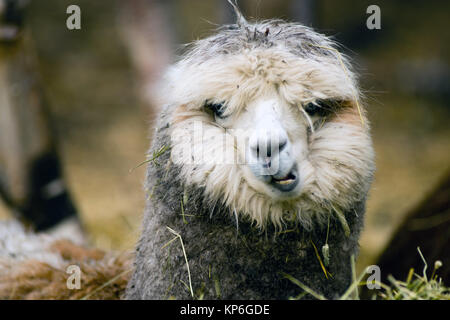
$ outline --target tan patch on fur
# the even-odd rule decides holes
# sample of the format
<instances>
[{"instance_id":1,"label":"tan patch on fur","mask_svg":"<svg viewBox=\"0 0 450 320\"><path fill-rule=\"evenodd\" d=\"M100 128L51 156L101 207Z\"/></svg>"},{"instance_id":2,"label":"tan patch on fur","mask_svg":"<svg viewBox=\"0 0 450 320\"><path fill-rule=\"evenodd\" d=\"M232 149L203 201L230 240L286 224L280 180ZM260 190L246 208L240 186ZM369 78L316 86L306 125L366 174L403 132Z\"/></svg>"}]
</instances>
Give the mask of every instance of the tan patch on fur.
<instances>
[{"instance_id":1,"label":"tan patch on fur","mask_svg":"<svg viewBox=\"0 0 450 320\"><path fill-rule=\"evenodd\" d=\"M330 119L330 121L334 122L350 124L357 125L362 125L363 123L367 123L367 119L365 114L365 110L361 107L359 110L356 102L350 101L345 101L341 106L341 107Z\"/></svg>"}]
</instances>

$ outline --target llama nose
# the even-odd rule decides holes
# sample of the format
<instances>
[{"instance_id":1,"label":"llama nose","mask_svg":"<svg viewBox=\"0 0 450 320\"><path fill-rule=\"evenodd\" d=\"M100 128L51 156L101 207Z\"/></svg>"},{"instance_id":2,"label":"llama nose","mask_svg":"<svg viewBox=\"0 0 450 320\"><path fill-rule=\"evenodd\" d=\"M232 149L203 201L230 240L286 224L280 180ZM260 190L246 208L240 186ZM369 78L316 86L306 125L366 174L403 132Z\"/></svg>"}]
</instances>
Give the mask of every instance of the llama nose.
<instances>
[{"instance_id":1,"label":"llama nose","mask_svg":"<svg viewBox=\"0 0 450 320\"><path fill-rule=\"evenodd\" d=\"M272 157L282 152L285 148L287 144L287 138L283 135L267 135L263 136L260 136L256 139L254 139L250 146L253 154L257 159L261 159L265 163L262 165L270 167L270 162Z\"/></svg>"}]
</instances>

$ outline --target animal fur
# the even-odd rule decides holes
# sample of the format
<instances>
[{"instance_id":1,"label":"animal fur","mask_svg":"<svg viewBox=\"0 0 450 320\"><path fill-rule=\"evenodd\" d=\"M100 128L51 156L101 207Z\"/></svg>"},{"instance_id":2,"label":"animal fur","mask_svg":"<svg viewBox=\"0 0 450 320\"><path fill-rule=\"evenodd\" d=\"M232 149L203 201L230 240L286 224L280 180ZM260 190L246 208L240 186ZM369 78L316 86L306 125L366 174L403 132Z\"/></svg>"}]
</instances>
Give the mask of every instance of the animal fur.
<instances>
[{"instance_id":1,"label":"animal fur","mask_svg":"<svg viewBox=\"0 0 450 320\"><path fill-rule=\"evenodd\" d=\"M130 254L124 253L105 252L101 250L88 248L74 243L64 238L42 234L28 233L18 222L12 221L0 222L0 300L9 299L87 299L119 299L123 297L131 269L132 258ZM70 274L66 271L69 265L76 265L80 267L81 273L80 289L69 289L67 284Z\"/></svg>"},{"instance_id":2,"label":"animal fur","mask_svg":"<svg viewBox=\"0 0 450 320\"><path fill-rule=\"evenodd\" d=\"M135 269L127 290L127 299L193 299L284 299L298 295L302 290L286 278L291 276L318 293L330 298L339 297L351 283L350 258L358 252L358 239L363 223L366 199L374 171L373 150L364 109L358 102L360 98L357 82L347 59L337 52L337 45L327 38L302 25L275 20L249 24L241 19L239 24L222 27L217 34L192 44L185 55L168 71L161 97L162 109L150 152L146 188L148 195L142 234L136 249ZM294 197L283 197L256 178L249 170L245 161L246 149L236 141L249 139L239 128L250 128L259 121L259 114L248 115L266 101L273 101L270 106L278 116L291 143L301 182ZM339 100L339 107L325 118L312 119L305 114L304 106L322 99ZM226 120L219 120L204 110L207 101L226 104ZM325 257L321 251L328 244L330 256ZM223 160L232 152L235 157L231 163Z\"/></svg>"}]
</instances>

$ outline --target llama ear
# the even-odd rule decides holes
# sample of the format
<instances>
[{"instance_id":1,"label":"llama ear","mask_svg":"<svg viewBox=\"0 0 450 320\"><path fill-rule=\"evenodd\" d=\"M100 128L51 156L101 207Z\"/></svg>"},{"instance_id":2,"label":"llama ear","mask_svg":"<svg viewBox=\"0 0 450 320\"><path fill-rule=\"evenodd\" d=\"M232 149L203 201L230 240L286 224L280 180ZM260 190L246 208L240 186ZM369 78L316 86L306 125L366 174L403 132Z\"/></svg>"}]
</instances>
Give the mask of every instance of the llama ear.
<instances>
[{"instance_id":1,"label":"llama ear","mask_svg":"<svg viewBox=\"0 0 450 320\"><path fill-rule=\"evenodd\" d=\"M233 8L235 12L236 16L236 24L241 28L245 28L248 24L247 20L245 19L237 5L237 0L234 1L234 4L232 0L228 0L228 2Z\"/></svg>"}]
</instances>

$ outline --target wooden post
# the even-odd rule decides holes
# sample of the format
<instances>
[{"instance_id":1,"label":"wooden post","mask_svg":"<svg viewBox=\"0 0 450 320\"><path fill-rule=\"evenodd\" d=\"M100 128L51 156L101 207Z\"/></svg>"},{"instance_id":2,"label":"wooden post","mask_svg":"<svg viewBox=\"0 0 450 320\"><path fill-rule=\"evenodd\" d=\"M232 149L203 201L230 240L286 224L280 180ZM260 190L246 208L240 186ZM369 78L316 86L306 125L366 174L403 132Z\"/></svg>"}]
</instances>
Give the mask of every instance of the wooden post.
<instances>
[{"instance_id":1,"label":"wooden post","mask_svg":"<svg viewBox=\"0 0 450 320\"><path fill-rule=\"evenodd\" d=\"M76 210L66 187L62 172L61 163L58 155L54 132L51 127L51 123L47 108L47 103L34 64L33 50L28 37L22 25L24 9L27 1L0 0L0 195L16 215L23 221L30 224L37 231L48 230L70 220L75 220L75 225L79 226Z\"/></svg>"},{"instance_id":2,"label":"wooden post","mask_svg":"<svg viewBox=\"0 0 450 320\"><path fill-rule=\"evenodd\" d=\"M128 50L131 63L133 68L137 75L141 99L146 107L145 112L150 117L154 116L159 107L155 101L154 88L155 84L162 74L172 59L171 55L174 35L173 29L169 21L169 12L172 1L144 0L129 0L120 2L119 11L119 28L122 40Z\"/></svg>"}]
</instances>

